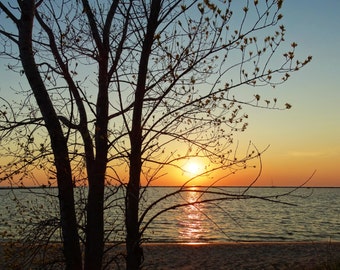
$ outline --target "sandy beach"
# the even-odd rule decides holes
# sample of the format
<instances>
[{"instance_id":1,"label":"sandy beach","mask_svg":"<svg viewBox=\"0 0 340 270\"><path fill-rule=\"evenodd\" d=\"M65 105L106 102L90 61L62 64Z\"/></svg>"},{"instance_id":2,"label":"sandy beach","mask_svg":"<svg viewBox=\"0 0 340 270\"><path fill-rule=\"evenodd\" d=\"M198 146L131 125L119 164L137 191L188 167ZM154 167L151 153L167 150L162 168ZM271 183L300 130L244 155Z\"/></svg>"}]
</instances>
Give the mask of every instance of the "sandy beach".
<instances>
[{"instance_id":1,"label":"sandy beach","mask_svg":"<svg viewBox=\"0 0 340 270\"><path fill-rule=\"evenodd\" d=\"M143 245L144 255L144 260L142 269L158 270L177 269L187 270L206 269L288 269L340 269L340 242L332 243L325 242L320 243L306 242L256 242L252 243L225 243L203 244L195 244L147 243ZM59 264L46 265L43 267L37 263L32 265L20 266L20 258L23 258L22 248L18 255L12 247L12 256L9 256L8 250L3 250L9 248L1 244L0 255L0 269L62 269ZM54 245L48 248L47 254L53 250L53 259L60 258L60 245ZM109 269L124 269L124 264L121 256L121 259L118 266L111 265ZM124 252L124 247L119 247L120 252Z\"/></svg>"},{"instance_id":2,"label":"sandy beach","mask_svg":"<svg viewBox=\"0 0 340 270\"><path fill-rule=\"evenodd\" d=\"M340 269L340 243L295 243L288 242L282 243L230 243L193 245L165 244L148 244L144 246L145 254L144 269L155 269L159 270L172 269L181 269L185 270L194 269Z\"/></svg>"}]
</instances>

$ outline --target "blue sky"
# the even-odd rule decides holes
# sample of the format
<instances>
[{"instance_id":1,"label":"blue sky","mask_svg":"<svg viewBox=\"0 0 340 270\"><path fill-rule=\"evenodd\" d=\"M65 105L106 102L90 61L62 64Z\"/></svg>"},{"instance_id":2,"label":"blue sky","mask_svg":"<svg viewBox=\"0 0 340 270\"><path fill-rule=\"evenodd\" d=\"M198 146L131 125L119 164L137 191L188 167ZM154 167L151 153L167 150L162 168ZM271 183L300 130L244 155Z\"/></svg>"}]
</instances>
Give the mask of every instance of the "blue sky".
<instances>
[{"instance_id":1,"label":"blue sky","mask_svg":"<svg viewBox=\"0 0 340 270\"><path fill-rule=\"evenodd\" d=\"M286 26L287 31L286 36L286 41L294 41L298 43L297 52L298 57L303 58L309 55L313 56L313 61L300 71L296 73L284 84L275 89L275 95L293 105L292 110L281 112L266 111L262 112L256 111L251 116L249 131L244 136L260 146L271 145L264 157L264 170L261 180L265 185L271 182L278 185L285 184L300 184L311 175L315 169L316 173L308 185L333 186L340 186L340 98L340 90L338 80L340 73L339 58L340 38L340 1L334 0L317 1L313 0L285 0L282 12L284 16L282 23Z\"/></svg>"}]
</instances>

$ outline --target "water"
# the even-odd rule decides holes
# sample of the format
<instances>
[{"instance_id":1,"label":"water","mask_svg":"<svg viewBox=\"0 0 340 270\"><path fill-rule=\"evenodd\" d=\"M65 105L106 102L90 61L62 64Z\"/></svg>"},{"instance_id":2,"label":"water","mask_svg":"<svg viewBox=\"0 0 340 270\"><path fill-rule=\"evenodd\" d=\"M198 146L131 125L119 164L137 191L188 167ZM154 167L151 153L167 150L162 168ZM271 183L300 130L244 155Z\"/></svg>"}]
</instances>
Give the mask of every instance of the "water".
<instances>
[{"instance_id":1,"label":"water","mask_svg":"<svg viewBox=\"0 0 340 270\"><path fill-rule=\"evenodd\" d=\"M203 188L191 188L161 201L148 211L142 223L142 227L153 217L163 209L176 205L181 207L167 211L158 216L149 224L143 235L145 240L151 242L183 242L188 243L238 241L340 241L340 188L302 188L290 193L294 188L252 188L245 193L252 197L248 199L237 199L236 196L244 192L246 188L225 188L211 189L211 191L227 193L232 196L233 200L210 201L201 204L195 203L199 200L208 200L219 197L215 194L202 195ZM30 190L20 189L11 190L1 189L0 194L0 238L5 239L13 239L31 232L31 237L40 238L52 235L52 239L58 240L60 232L54 230L58 220L58 210L56 196L56 189L34 189ZM107 191L106 215L106 236L109 241L124 241L123 196L123 191L119 190L110 197L111 192ZM167 194L174 192L178 189L171 187L149 187L143 195L141 206L143 212L152 203ZM77 198L85 198L86 189L80 187L77 191ZM78 210L79 220L84 221L83 211ZM37 230L33 230L37 225L41 225ZM285 194L289 194L282 197L276 195ZM53 196L46 197L46 192ZM266 200L258 199L265 196ZM281 203L271 201L271 200L280 201Z\"/></svg>"}]
</instances>

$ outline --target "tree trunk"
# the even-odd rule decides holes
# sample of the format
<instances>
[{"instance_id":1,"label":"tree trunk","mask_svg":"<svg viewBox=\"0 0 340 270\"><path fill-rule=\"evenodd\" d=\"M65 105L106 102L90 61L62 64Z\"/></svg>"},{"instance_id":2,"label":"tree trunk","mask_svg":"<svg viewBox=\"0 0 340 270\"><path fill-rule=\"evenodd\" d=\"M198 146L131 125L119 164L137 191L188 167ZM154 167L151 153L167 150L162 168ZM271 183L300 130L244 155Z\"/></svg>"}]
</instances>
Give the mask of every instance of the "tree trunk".
<instances>
[{"instance_id":1,"label":"tree trunk","mask_svg":"<svg viewBox=\"0 0 340 270\"><path fill-rule=\"evenodd\" d=\"M82 261L77 226L74 202L72 176L66 140L64 136L56 114L46 88L41 77L37 66L35 62L32 46L32 34L35 6L35 0L26 0L19 3L22 12L20 20L18 23L19 37L19 46L20 56L25 73L33 92L42 115L51 140L57 174L58 192L60 211L61 224L63 240L64 253L66 262L66 269L82 269Z\"/></svg>"},{"instance_id":2,"label":"tree trunk","mask_svg":"<svg viewBox=\"0 0 340 270\"><path fill-rule=\"evenodd\" d=\"M95 139L96 155L92 169L88 170L89 190L87 210L86 244L85 255L85 269L92 270L102 268L102 262L104 247L104 190L107 161L108 147L108 137L107 133L108 129L108 111L109 106L108 95L109 80L107 71L108 69L108 49L106 50L102 49L100 53L98 84L98 93L96 107L96 120ZM89 163L86 168L90 168Z\"/></svg>"},{"instance_id":3,"label":"tree trunk","mask_svg":"<svg viewBox=\"0 0 340 270\"><path fill-rule=\"evenodd\" d=\"M104 185L103 176L102 176L94 180L89 186L89 189L87 211L86 238L85 261L85 269L91 270L100 269L102 268L102 262L104 243L103 244L104 238L103 204L104 190Z\"/></svg>"},{"instance_id":4,"label":"tree trunk","mask_svg":"<svg viewBox=\"0 0 340 270\"><path fill-rule=\"evenodd\" d=\"M126 263L126 269L132 270L139 269L142 262L143 253L140 244L139 222L138 218L139 208L140 177L141 168L140 163L141 163L140 154L136 153L132 151L130 161L130 177L127 189L126 200L126 228L127 232L126 241L127 256Z\"/></svg>"},{"instance_id":5,"label":"tree trunk","mask_svg":"<svg viewBox=\"0 0 340 270\"><path fill-rule=\"evenodd\" d=\"M135 95L135 100L133 112L132 127L130 134L131 152L130 157L130 172L129 181L127 189L126 202L126 224L127 236L126 240L127 254L127 270L135 270L140 269L143 257L143 252L140 243L141 239L139 219L139 205L140 179L142 163L142 122L144 99L146 92L146 79L148 71L148 64L155 33L158 25L158 19L161 1L157 0L153 0L151 3L151 7L147 24L147 30L144 38L140 61L139 64L138 77Z\"/></svg>"}]
</instances>

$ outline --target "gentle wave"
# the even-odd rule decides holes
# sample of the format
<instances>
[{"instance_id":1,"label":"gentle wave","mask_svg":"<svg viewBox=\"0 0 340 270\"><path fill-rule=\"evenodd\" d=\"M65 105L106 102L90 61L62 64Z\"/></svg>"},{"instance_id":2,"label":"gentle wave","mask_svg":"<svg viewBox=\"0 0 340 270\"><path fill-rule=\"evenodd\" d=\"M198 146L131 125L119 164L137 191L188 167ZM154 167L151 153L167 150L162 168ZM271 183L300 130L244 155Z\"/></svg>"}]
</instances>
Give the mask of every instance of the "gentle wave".
<instances>
[{"instance_id":1,"label":"gentle wave","mask_svg":"<svg viewBox=\"0 0 340 270\"><path fill-rule=\"evenodd\" d=\"M300 188L293 193L283 197L278 197L284 204L277 203L255 199L222 201L218 203L192 204L164 213L156 218L145 231L144 236L145 241L154 242L183 242L187 243L204 242L247 241L340 241L340 188ZM0 210L0 235L4 239L16 238L26 233L38 224L45 224L46 229L55 225L58 218L58 205L55 195L57 191L52 189L47 192L55 196L45 196L46 190L34 189L33 193L26 189L9 190L1 189L0 194L0 202L2 206ZM114 196L110 197L107 203L108 209L105 213L106 225L106 236L109 241L123 241L125 237L124 231L123 200L116 200L124 194L119 192ZM174 196L164 201L150 211L144 220L146 221L162 209L184 202L194 202L202 193L194 188L190 191L178 196ZM150 187L145 191L140 209L145 209L153 202L165 195L177 189L173 187ZM285 188L252 188L246 193L255 196L273 196L286 193L293 189ZM242 188L220 188L219 190L236 194L240 194L246 189ZM86 191L78 189L77 196L84 197ZM82 216L79 209L78 216ZM60 236L56 232L55 237Z\"/></svg>"}]
</instances>

